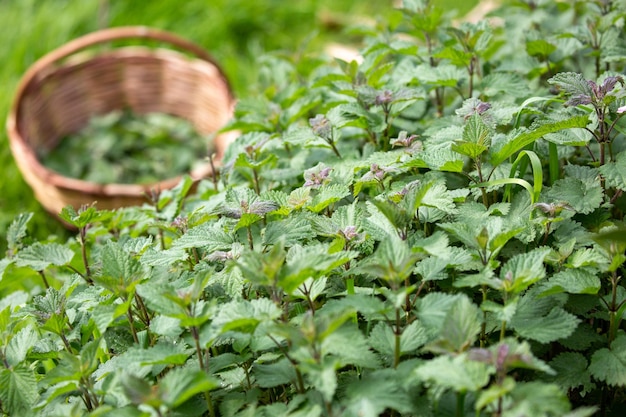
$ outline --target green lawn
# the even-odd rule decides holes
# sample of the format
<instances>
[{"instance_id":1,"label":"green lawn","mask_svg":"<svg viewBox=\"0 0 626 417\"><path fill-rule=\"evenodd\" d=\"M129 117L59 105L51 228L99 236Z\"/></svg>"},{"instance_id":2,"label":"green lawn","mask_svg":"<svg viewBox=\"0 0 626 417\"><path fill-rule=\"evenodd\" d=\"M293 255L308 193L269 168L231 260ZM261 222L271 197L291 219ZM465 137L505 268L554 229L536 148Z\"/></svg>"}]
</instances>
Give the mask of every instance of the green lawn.
<instances>
[{"instance_id":1,"label":"green lawn","mask_svg":"<svg viewBox=\"0 0 626 417\"><path fill-rule=\"evenodd\" d=\"M124 0L9 0L0 2L0 39L3 46L0 50L0 81L3 89L0 98L0 114L4 120L9 108L14 90L21 75L37 58L76 37L106 26L147 25L173 31L202 45L222 64L238 96L244 96L255 78L254 59L266 51L281 49L294 51L304 47L311 51L320 51L328 41L343 42L347 39L341 29L365 18L375 21L376 17L393 11L392 0L363 1L359 0L300 0L296 2L285 2L281 0L267 0L255 2L244 0L181 1L177 0L144 1ZM4 248L6 227L19 212L34 211L35 236L43 238L52 233L65 233L64 229L44 212L35 200L29 187L22 181L9 150L5 130L0 135L0 163L4 170L0 178L0 249ZM438 0L445 8L456 7L465 10L476 1Z\"/></svg>"}]
</instances>

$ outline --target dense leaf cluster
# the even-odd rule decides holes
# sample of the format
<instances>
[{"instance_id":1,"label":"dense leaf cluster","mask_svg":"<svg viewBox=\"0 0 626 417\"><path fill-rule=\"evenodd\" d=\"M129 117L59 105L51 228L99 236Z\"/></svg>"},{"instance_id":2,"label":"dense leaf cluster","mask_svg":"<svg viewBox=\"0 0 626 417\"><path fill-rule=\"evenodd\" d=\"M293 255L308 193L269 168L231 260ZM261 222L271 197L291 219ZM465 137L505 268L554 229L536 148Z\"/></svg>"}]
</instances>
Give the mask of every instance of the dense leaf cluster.
<instances>
[{"instance_id":1,"label":"dense leaf cluster","mask_svg":"<svg viewBox=\"0 0 626 417\"><path fill-rule=\"evenodd\" d=\"M8 232L8 254L0 263L3 279L38 276L41 286L16 290L0 301L0 406L7 415L132 416L564 416L619 415L626 395L626 335L622 321L626 308L626 291L622 283L626 253L624 217L625 160L623 67L626 57L622 28L626 11L617 1L511 2L494 13L494 22L451 24L447 15L421 0L406 0L396 19L367 30L362 62L331 62L315 56L274 56L261 59L260 96L241 100L230 128L242 133L225 155L219 179L203 181L193 193L189 177L172 190L155 193L144 207L101 212L95 206L65 209L59 216L78 231L74 240L33 242L28 234L29 213L16 218Z\"/></svg>"}]
</instances>

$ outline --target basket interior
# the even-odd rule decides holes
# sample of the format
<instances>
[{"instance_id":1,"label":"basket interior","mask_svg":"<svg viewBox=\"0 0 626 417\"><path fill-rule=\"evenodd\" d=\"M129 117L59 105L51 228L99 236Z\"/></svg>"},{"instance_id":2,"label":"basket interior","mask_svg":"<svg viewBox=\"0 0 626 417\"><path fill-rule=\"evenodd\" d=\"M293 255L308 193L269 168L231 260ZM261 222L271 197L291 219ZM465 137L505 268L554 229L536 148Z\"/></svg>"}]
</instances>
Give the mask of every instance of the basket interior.
<instances>
[{"instance_id":1,"label":"basket interior","mask_svg":"<svg viewBox=\"0 0 626 417\"><path fill-rule=\"evenodd\" d=\"M71 61L43 72L27 86L18 108L17 128L23 141L33 150L52 149L63 137L80 130L87 125L91 117L117 110L126 109L138 114L153 112L167 113L190 121L201 135L213 133L225 124L232 114L232 96L227 82L217 67L211 63L203 60L189 58L175 51L137 47L126 47L89 57Z\"/></svg>"}]
</instances>

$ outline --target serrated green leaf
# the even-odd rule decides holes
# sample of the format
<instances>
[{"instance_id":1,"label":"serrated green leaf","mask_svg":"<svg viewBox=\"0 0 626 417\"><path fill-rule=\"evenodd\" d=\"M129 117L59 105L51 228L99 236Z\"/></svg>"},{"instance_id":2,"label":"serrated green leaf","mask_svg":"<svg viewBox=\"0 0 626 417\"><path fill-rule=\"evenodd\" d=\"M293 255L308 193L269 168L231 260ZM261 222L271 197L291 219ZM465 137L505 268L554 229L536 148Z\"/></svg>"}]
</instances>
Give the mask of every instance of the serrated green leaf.
<instances>
[{"instance_id":1,"label":"serrated green leaf","mask_svg":"<svg viewBox=\"0 0 626 417\"><path fill-rule=\"evenodd\" d=\"M52 243L44 244L37 242L20 251L16 259L16 264L19 266L26 266L38 271L42 271L51 265L61 266L70 262L74 256L74 252L69 248L63 245L56 243Z\"/></svg>"},{"instance_id":2,"label":"serrated green leaf","mask_svg":"<svg viewBox=\"0 0 626 417\"><path fill-rule=\"evenodd\" d=\"M612 187L626 192L626 152L621 152L617 156L615 161L608 162L601 166L599 170L605 180L605 185L608 187Z\"/></svg>"},{"instance_id":3,"label":"serrated green leaf","mask_svg":"<svg viewBox=\"0 0 626 417\"><path fill-rule=\"evenodd\" d=\"M452 197L443 183L436 183L429 187L426 191L421 200L421 205L436 208L443 211L448 214L452 214L456 212L456 206Z\"/></svg>"},{"instance_id":4,"label":"serrated green leaf","mask_svg":"<svg viewBox=\"0 0 626 417\"><path fill-rule=\"evenodd\" d=\"M601 287L601 282L595 271L583 268L578 268L574 269L565 269L554 274L542 287L543 291L540 295L547 295L556 294L561 292L565 292L573 294L597 294Z\"/></svg>"},{"instance_id":5,"label":"serrated green leaf","mask_svg":"<svg viewBox=\"0 0 626 417\"><path fill-rule=\"evenodd\" d=\"M415 373L421 380L433 382L441 387L453 389L458 392L477 391L489 384L490 375L496 371L483 363L469 360L463 355L452 357L444 354L426 362L416 369Z\"/></svg>"},{"instance_id":6,"label":"serrated green leaf","mask_svg":"<svg viewBox=\"0 0 626 417\"><path fill-rule=\"evenodd\" d=\"M559 386L538 381L533 381L529 382L518 382L513 390L510 394L513 404L507 411L507 415L519 416L523 415L534 416L561 416L570 411L571 407L566 394Z\"/></svg>"},{"instance_id":7,"label":"serrated green leaf","mask_svg":"<svg viewBox=\"0 0 626 417\"><path fill-rule=\"evenodd\" d=\"M416 304L417 315L422 324L428 329L431 334L433 333L437 334L442 329L445 318L446 319L447 313L460 297L460 295L437 292L432 292L419 299Z\"/></svg>"},{"instance_id":8,"label":"serrated green leaf","mask_svg":"<svg viewBox=\"0 0 626 417\"><path fill-rule=\"evenodd\" d=\"M305 364L301 366L313 387L319 392L321 393L324 400L329 403L331 402L338 386L337 376L334 363L318 364L312 363L314 364Z\"/></svg>"},{"instance_id":9,"label":"serrated green leaf","mask_svg":"<svg viewBox=\"0 0 626 417\"><path fill-rule=\"evenodd\" d=\"M154 248L150 248L144 252L139 260L144 266L159 267L163 267L170 266L177 262L185 261L189 258L189 254L185 249L176 247L163 250L158 250Z\"/></svg>"},{"instance_id":10,"label":"serrated green leaf","mask_svg":"<svg viewBox=\"0 0 626 417\"><path fill-rule=\"evenodd\" d=\"M550 252L550 248L544 247L535 249L529 252L514 255L501 269L500 277L503 282L504 287L507 292L520 293L528 288L532 284L545 277L545 269L543 263L544 259Z\"/></svg>"},{"instance_id":11,"label":"serrated green leaf","mask_svg":"<svg viewBox=\"0 0 626 417\"><path fill-rule=\"evenodd\" d=\"M172 248L188 249L189 248L206 248L207 252L214 252L220 250L228 250L234 242L232 234L225 232L218 224L208 222L190 229L182 236L173 242Z\"/></svg>"},{"instance_id":12,"label":"serrated green leaf","mask_svg":"<svg viewBox=\"0 0 626 417\"><path fill-rule=\"evenodd\" d=\"M252 370L256 383L262 388L270 388L290 383L296 380L296 374L294 366L284 357L272 363L255 362Z\"/></svg>"},{"instance_id":13,"label":"serrated green leaf","mask_svg":"<svg viewBox=\"0 0 626 417\"><path fill-rule=\"evenodd\" d=\"M143 366L148 365L183 365L193 352L193 349L186 348L183 343L176 343L176 344L164 342L161 342L146 349L135 348L132 352L133 360L139 363Z\"/></svg>"},{"instance_id":14,"label":"serrated green leaf","mask_svg":"<svg viewBox=\"0 0 626 417\"><path fill-rule=\"evenodd\" d=\"M487 146L474 143L467 142L463 142L459 141L451 145L451 150L460 154L468 157L472 159L476 159L483 153L488 150Z\"/></svg>"},{"instance_id":15,"label":"serrated green leaf","mask_svg":"<svg viewBox=\"0 0 626 417\"><path fill-rule=\"evenodd\" d=\"M481 327L482 320L479 308L474 304L465 296L460 296L451 306L446 314L437 340L427 346L426 349L436 352L459 353L464 351L471 347L477 337Z\"/></svg>"},{"instance_id":16,"label":"serrated green leaf","mask_svg":"<svg viewBox=\"0 0 626 417\"><path fill-rule=\"evenodd\" d=\"M119 242L108 241L102 249L102 255L101 253L103 267L102 272L103 276L125 281L127 284L139 276L142 270L141 265L138 260L130 255Z\"/></svg>"},{"instance_id":17,"label":"serrated green leaf","mask_svg":"<svg viewBox=\"0 0 626 417\"><path fill-rule=\"evenodd\" d=\"M350 195L350 192L347 186L342 184L330 184L321 186L318 191L309 204L304 207L315 213L319 213L320 212L330 205Z\"/></svg>"},{"instance_id":18,"label":"serrated green leaf","mask_svg":"<svg viewBox=\"0 0 626 417\"><path fill-rule=\"evenodd\" d=\"M574 332L580 321L577 317L567 312L559 306L554 306L554 302L551 297L537 298L535 293L531 291L522 296L518 304L517 310L510 323L511 327L521 336L527 338L543 343L548 343L557 340L566 338Z\"/></svg>"},{"instance_id":19,"label":"serrated green leaf","mask_svg":"<svg viewBox=\"0 0 626 417\"><path fill-rule=\"evenodd\" d=\"M593 93L587 81L582 74L571 72L563 72L557 74L548 80L548 83L558 86L561 90L570 95L576 96L577 95L582 95L591 97Z\"/></svg>"},{"instance_id":20,"label":"serrated green leaf","mask_svg":"<svg viewBox=\"0 0 626 417\"><path fill-rule=\"evenodd\" d=\"M6 232L7 244L8 248L11 253L16 253L20 247L22 238L26 235L27 231L27 226L33 215L32 211L27 213L20 213L11 223L8 228Z\"/></svg>"},{"instance_id":21,"label":"serrated green leaf","mask_svg":"<svg viewBox=\"0 0 626 417\"><path fill-rule=\"evenodd\" d=\"M375 205L368 201L366 204L369 216L365 218L363 226L367 233L368 233L376 240L384 241L384 240L398 236L398 232L387 216Z\"/></svg>"},{"instance_id":22,"label":"serrated green leaf","mask_svg":"<svg viewBox=\"0 0 626 417\"><path fill-rule=\"evenodd\" d=\"M475 113L468 118L464 127L462 137L463 141L476 144L488 148L490 144L493 133L480 115Z\"/></svg>"},{"instance_id":23,"label":"serrated green leaf","mask_svg":"<svg viewBox=\"0 0 626 417\"><path fill-rule=\"evenodd\" d=\"M572 207L578 212L584 214L589 214L600 206L603 201L604 194L599 181L583 181L576 178L569 177L556 181L547 192L545 196L556 203L565 203Z\"/></svg>"},{"instance_id":24,"label":"serrated green leaf","mask_svg":"<svg viewBox=\"0 0 626 417\"><path fill-rule=\"evenodd\" d=\"M22 415L32 407L38 397L37 388L37 380L33 371L28 367L24 365L20 365L10 368L3 368L0 372L0 400L2 403L2 409L12 415Z\"/></svg>"},{"instance_id":25,"label":"serrated green leaf","mask_svg":"<svg viewBox=\"0 0 626 417\"><path fill-rule=\"evenodd\" d=\"M83 207L77 211L71 206L64 207L59 214L60 218L78 229L87 227L88 225L103 221L112 217L112 212L104 210L97 210L95 206L93 205L87 207Z\"/></svg>"},{"instance_id":26,"label":"serrated green leaf","mask_svg":"<svg viewBox=\"0 0 626 417\"><path fill-rule=\"evenodd\" d=\"M293 294L293 296L298 298L309 299L313 301L323 294L325 288L328 280L325 276L317 279L312 278L306 279L303 283Z\"/></svg>"},{"instance_id":27,"label":"serrated green leaf","mask_svg":"<svg viewBox=\"0 0 626 417\"><path fill-rule=\"evenodd\" d=\"M446 144L442 145L429 145L419 156L430 169L449 172L463 172L464 160L456 153L451 148L451 144Z\"/></svg>"},{"instance_id":28,"label":"serrated green leaf","mask_svg":"<svg viewBox=\"0 0 626 417\"><path fill-rule=\"evenodd\" d=\"M507 72L493 72L485 76L484 76L479 85L482 91L482 93L488 97L492 97L500 93L504 93L508 96L519 97L527 97L529 89L527 83L519 74Z\"/></svg>"},{"instance_id":29,"label":"serrated green leaf","mask_svg":"<svg viewBox=\"0 0 626 417\"><path fill-rule=\"evenodd\" d=\"M293 215L282 220L270 222L265 229L263 237L263 245L271 245L277 243L279 239L283 239L286 246L290 246L296 243L303 242L314 237L315 235L312 229L311 222L302 217L297 217Z\"/></svg>"},{"instance_id":30,"label":"serrated green leaf","mask_svg":"<svg viewBox=\"0 0 626 417\"><path fill-rule=\"evenodd\" d=\"M39 338L38 334L33 326L29 326L23 328L11 338L5 349L4 355L7 363L12 366L16 366L24 360Z\"/></svg>"},{"instance_id":31,"label":"serrated green leaf","mask_svg":"<svg viewBox=\"0 0 626 417\"><path fill-rule=\"evenodd\" d=\"M245 333L252 333L261 322L277 319L281 314L281 310L270 299L260 298L248 301L244 300L232 301L223 305L215 317L213 318L212 325L221 332L234 331Z\"/></svg>"},{"instance_id":32,"label":"serrated green leaf","mask_svg":"<svg viewBox=\"0 0 626 417\"><path fill-rule=\"evenodd\" d=\"M550 380L560 386L563 390L578 389L580 388L580 392L583 396L590 392L595 388L595 384L591 380L591 375L587 369L588 363L587 359L581 353L569 352L563 352L553 359L550 363L550 367L554 369L557 374Z\"/></svg>"},{"instance_id":33,"label":"serrated green leaf","mask_svg":"<svg viewBox=\"0 0 626 417\"><path fill-rule=\"evenodd\" d=\"M423 278L421 279L425 281L430 281L446 279L448 276L446 272L446 269L448 265L448 260L439 257L431 256L418 262L415 268L414 272Z\"/></svg>"},{"instance_id":34,"label":"serrated green leaf","mask_svg":"<svg viewBox=\"0 0 626 417\"><path fill-rule=\"evenodd\" d=\"M326 336L322 343L322 351L326 354L331 354L338 358L341 362L340 366L352 365L364 368L376 369L380 366L379 360L371 350L368 341L360 330L354 325L347 323Z\"/></svg>"},{"instance_id":35,"label":"serrated green leaf","mask_svg":"<svg viewBox=\"0 0 626 417\"><path fill-rule=\"evenodd\" d=\"M600 253L597 249L593 248L584 248L575 251L568 257L564 265L571 269L580 268L589 266L596 267L603 269L608 266L608 262L607 258Z\"/></svg>"},{"instance_id":36,"label":"serrated green leaf","mask_svg":"<svg viewBox=\"0 0 626 417\"><path fill-rule=\"evenodd\" d=\"M213 390L219 386L218 381L210 377L206 372L187 367L185 368L176 368L168 372L160 381L158 391L163 401L169 408L174 409L181 405L186 401L195 395Z\"/></svg>"},{"instance_id":37,"label":"serrated green leaf","mask_svg":"<svg viewBox=\"0 0 626 417\"><path fill-rule=\"evenodd\" d=\"M526 41L526 52L531 56L542 58L547 58L550 54L556 50L556 46L549 42L545 40L541 39L531 40Z\"/></svg>"},{"instance_id":38,"label":"serrated green leaf","mask_svg":"<svg viewBox=\"0 0 626 417\"><path fill-rule=\"evenodd\" d=\"M400 369L395 370L389 369L379 370L363 374L361 378L356 378L346 383L345 390L345 398L349 405L345 417L376 416L383 415L386 410L397 410L400 415L410 415L414 405L407 391L407 382L410 378L410 374L416 365L415 361L409 361L407 365L408 370Z\"/></svg>"},{"instance_id":39,"label":"serrated green leaf","mask_svg":"<svg viewBox=\"0 0 626 417\"><path fill-rule=\"evenodd\" d=\"M598 380L612 386L626 386L626 335L620 333L611 344L609 349L605 348L599 349L592 355L590 364L588 369L591 375Z\"/></svg>"}]
</instances>

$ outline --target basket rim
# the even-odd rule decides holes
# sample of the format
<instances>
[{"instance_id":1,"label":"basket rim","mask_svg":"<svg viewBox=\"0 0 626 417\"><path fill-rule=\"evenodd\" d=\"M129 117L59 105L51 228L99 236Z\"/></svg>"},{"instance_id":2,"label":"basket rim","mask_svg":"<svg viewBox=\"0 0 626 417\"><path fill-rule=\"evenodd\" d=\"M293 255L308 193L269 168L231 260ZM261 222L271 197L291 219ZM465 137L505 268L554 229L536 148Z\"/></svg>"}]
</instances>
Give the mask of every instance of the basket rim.
<instances>
[{"instance_id":1,"label":"basket rim","mask_svg":"<svg viewBox=\"0 0 626 417\"><path fill-rule=\"evenodd\" d=\"M25 139L20 131L18 123L22 101L30 86L35 84L59 71L109 56L116 58L148 57L167 62L176 59L187 64L208 64L223 83L227 94L225 104L228 108L226 113L233 114L235 99L229 82L222 69L212 57L199 46L168 32L139 26L141 27L121 27L94 32L76 39L45 55L35 62L24 75L20 81L7 117L6 125L10 148L17 163L18 155L24 164L37 176L52 186L69 191L104 197L122 196L127 197L141 197L151 190L171 188L179 182L184 175L189 175L195 182L212 174L211 164L206 163L188 172L148 184L122 183L99 183L65 176L43 165L37 157L35 150ZM82 53L78 62L70 60L62 65L55 65L58 61L80 52L87 47L117 39L144 38L161 41L179 46L191 53L196 57L188 57L178 51L161 47L151 48L135 45L127 45L89 55ZM214 140L215 152L217 156L212 166L218 166L225 147L233 137L229 132L215 133Z\"/></svg>"}]
</instances>

